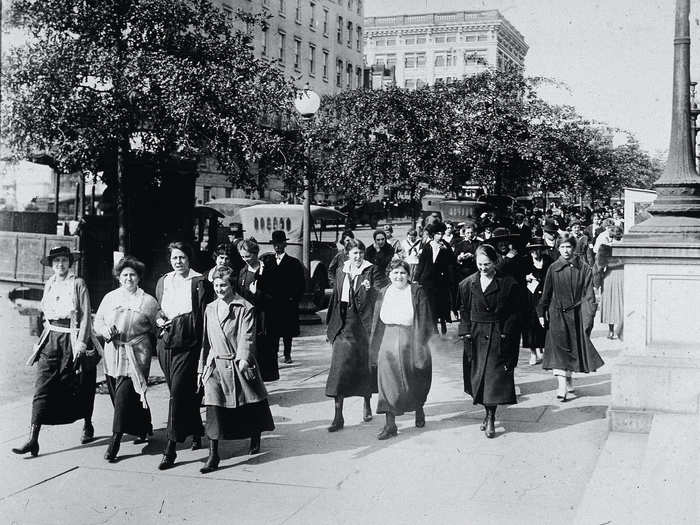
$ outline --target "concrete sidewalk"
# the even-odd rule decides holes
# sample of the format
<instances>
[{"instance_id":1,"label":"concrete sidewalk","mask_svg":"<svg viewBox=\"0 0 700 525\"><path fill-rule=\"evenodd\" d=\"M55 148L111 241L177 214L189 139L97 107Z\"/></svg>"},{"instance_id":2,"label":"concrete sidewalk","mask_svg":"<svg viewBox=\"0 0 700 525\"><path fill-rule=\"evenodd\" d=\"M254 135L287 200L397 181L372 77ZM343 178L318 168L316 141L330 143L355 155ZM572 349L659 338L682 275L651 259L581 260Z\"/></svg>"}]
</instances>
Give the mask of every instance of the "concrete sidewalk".
<instances>
[{"instance_id":1,"label":"concrete sidewalk","mask_svg":"<svg viewBox=\"0 0 700 525\"><path fill-rule=\"evenodd\" d=\"M346 429L331 435L326 430L333 413L332 401L323 394L331 351L323 336L295 339L293 365L282 365L280 381L268 384L276 430L263 435L261 454L247 456L247 440L221 443L222 462L218 471L203 477L199 472L208 451L193 451L181 444L175 468L162 472L157 470L163 446L168 394L165 384L157 385L149 391L156 434L149 444L134 445L130 437L123 442L118 463L108 464L103 457L111 427L112 407L107 395L97 395L94 420L98 439L85 447L79 444L81 423L43 428L40 439L41 449L38 458L16 456L9 450L25 440L30 414L31 396L0 406L0 516L2 523L33 524L154 523L319 524L432 523L455 524L571 524L608 433L605 415L609 400L611 368L622 343L605 339L602 325L593 339L608 364L599 372L577 379L577 398L563 404L555 401L555 380L538 366L528 366L524 350L515 377L521 393L518 404L497 412L497 438L488 440L478 428L484 413L468 400L462 389L461 347L456 340L456 325L451 326L447 336L436 338L433 345L434 381L426 406L427 424L422 430L414 427L412 414L398 418L399 437L385 441L375 439L383 424L383 416L363 424L361 398L348 399L345 408Z\"/></svg>"}]
</instances>

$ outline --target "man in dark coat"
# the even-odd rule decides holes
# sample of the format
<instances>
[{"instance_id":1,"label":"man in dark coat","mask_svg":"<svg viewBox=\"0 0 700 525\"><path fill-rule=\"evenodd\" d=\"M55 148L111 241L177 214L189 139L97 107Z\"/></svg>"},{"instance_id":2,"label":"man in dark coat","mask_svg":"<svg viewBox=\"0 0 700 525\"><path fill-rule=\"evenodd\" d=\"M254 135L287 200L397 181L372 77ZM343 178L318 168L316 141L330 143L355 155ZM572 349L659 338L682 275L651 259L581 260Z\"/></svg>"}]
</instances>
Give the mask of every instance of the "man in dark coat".
<instances>
[{"instance_id":1,"label":"man in dark coat","mask_svg":"<svg viewBox=\"0 0 700 525\"><path fill-rule=\"evenodd\" d=\"M542 326L549 322L546 336L543 363L543 368L552 370L558 381L557 398L563 402L567 400L567 393L573 393L572 372L589 373L601 367L604 363L591 341L590 336L593 327L596 305L593 287L593 273L589 265L579 258L573 255L577 242L573 236L566 236L561 239L559 246L560 258L551 265L546 275L542 296L537 309L539 320Z\"/></svg>"},{"instance_id":2,"label":"man in dark coat","mask_svg":"<svg viewBox=\"0 0 700 525\"><path fill-rule=\"evenodd\" d=\"M292 338L299 335L299 305L305 289L305 274L303 265L299 260L285 253L287 239L284 231L278 230L272 232L272 243L275 253L264 256L263 260L265 279L265 287L267 298L267 321L270 331L269 335L274 339L273 347L279 349L279 339L283 339L284 347L284 363L292 363L291 352Z\"/></svg>"},{"instance_id":3,"label":"man in dark coat","mask_svg":"<svg viewBox=\"0 0 700 525\"><path fill-rule=\"evenodd\" d=\"M459 283L465 278L477 271L475 259L475 253L477 248L482 242L477 238L474 224L469 223L464 225L464 238L457 242L454 249L457 263L457 282Z\"/></svg>"},{"instance_id":4,"label":"man in dark coat","mask_svg":"<svg viewBox=\"0 0 700 525\"><path fill-rule=\"evenodd\" d=\"M532 234L530 226L525 219L525 215L521 212L515 213L515 221L511 229L511 233L515 236L513 244L522 255L526 253L525 247L529 242L532 236Z\"/></svg>"}]
</instances>

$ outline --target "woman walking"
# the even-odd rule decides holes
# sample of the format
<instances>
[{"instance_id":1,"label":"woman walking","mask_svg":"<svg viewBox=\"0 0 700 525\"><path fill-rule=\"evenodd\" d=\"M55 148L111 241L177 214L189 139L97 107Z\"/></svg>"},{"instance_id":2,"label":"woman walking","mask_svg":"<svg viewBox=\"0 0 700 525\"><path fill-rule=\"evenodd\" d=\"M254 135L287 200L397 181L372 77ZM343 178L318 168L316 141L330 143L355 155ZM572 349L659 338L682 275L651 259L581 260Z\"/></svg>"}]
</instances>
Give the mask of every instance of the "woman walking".
<instances>
[{"instance_id":1,"label":"woman walking","mask_svg":"<svg viewBox=\"0 0 700 525\"><path fill-rule=\"evenodd\" d=\"M542 295L546 273L552 262L551 258L544 251L548 249L542 238L535 237L525 246L531 256L527 259L525 267L527 290L527 306L522 334L522 346L530 349L530 357L529 364L534 365L541 361L545 342L546 329L539 322L536 308Z\"/></svg>"},{"instance_id":2,"label":"woman walking","mask_svg":"<svg viewBox=\"0 0 700 525\"><path fill-rule=\"evenodd\" d=\"M264 381L275 381L279 379L279 371L277 354L278 350L269 331L266 321L266 303L269 299L269 295L265 294L264 271L264 267L258 256L260 248L256 240L252 238L238 241L237 248L245 264L238 275L237 288L239 294L255 307L256 321L256 358L259 365L261 374Z\"/></svg>"},{"instance_id":3,"label":"woman walking","mask_svg":"<svg viewBox=\"0 0 700 525\"><path fill-rule=\"evenodd\" d=\"M583 261L573 255L577 240L571 236L564 236L559 243L560 258L551 265L546 275L541 299L537 308L540 323L543 328L548 320L549 326L546 336L543 364L543 369L552 370L558 382L557 397L561 402L567 401L567 395L574 392L572 372L587 373L595 371L604 364L602 359L591 342L590 335L592 330L596 308L592 269Z\"/></svg>"},{"instance_id":4,"label":"woman walking","mask_svg":"<svg viewBox=\"0 0 700 525\"><path fill-rule=\"evenodd\" d=\"M330 302L327 315L327 337L332 346L331 363L326 385L326 396L334 398L334 419L328 428L328 432L336 432L344 427L343 409L343 401L345 397L360 396L364 398L364 421L370 421L372 417L370 402L372 392L377 392L376 371L371 365L369 351L369 340L376 296L383 279L377 267L364 259L365 247L360 240L350 239L346 241L348 259L337 273L336 284Z\"/></svg>"},{"instance_id":5,"label":"woman walking","mask_svg":"<svg viewBox=\"0 0 700 525\"><path fill-rule=\"evenodd\" d=\"M58 425L72 423L80 419L84 420L81 443L86 444L94 439L94 428L92 423L96 378L96 366L99 356L91 343L91 310L88 292L85 282L70 271L78 254L72 253L68 247L58 247L50 250L49 254L41 260L42 264L52 268L53 274L45 284L40 307L44 318L44 329L27 364L37 364L37 370L32 407L30 438L21 447L12 449L13 453L37 456L39 452L38 438L42 425Z\"/></svg>"},{"instance_id":6,"label":"woman walking","mask_svg":"<svg viewBox=\"0 0 700 525\"><path fill-rule=\"evenodd\" d=\"M472 396L474 404L482 404L485 408L485 417L481 427L487 438L495 437L495 417L497 405L516 404L514 370L517 365L519 348L519 286L511 276L501 274L496 271L498 256L496 251L491 245L485 244L476 249L476 260L478 271L461 282L459 286L461 320L458 334L464 338L463 372L465 392Z\"/></svg>"},{"instance_id":7,"label":"woman walking","mask_svg":"<svg viewBox=\"0 0 700 525\"><path fill-rule=\"evenodd\" d=\"M598 272L601 290L600 317L601 323L607 324L609 329L607 339L616 339L620 337L623 327L624 309L623 305L624 287L624 269L622 261L618 258L612 256L612 249L610 245L602 244L598 249L596 268Z\"/></svg>"},{"instance_id":8,"label":"woman walking","mask_svg":"<svg viewBox=\"0 0 700 525\"><path fill-rule=\"evenodd\" d=\"M122 436L128 434L137 436L139 441L144 441L153 433L151 415L146 396L150 367L155 345L155 324L160 307L155 298L146 293L138 285L144 273L145 265L133 257L125 256L114 266L114 274L119 282L120 287L106 294L99 306L95 318L95 332L104 337L106 342L104 349L104 365L107 385L114 408L112 438L103 458L110 462L116 461Z\"/></svg>"},{"instance_id":9,"label":"woman walking","mask_svg":"<svg viewBox=\"0 0 700 525\"><path fill-rule=\"evenodd\" d=\"M435 223L429 224L426 228L430 241L423 249L420 255L418 264L415 269L414 280L423 286L430 305L434 326L440 325L441 333L445 335L447 330L446 323L451 320L451 312L453 301L454 266L455 262L454 255L448 245L441 240L445 231L444 223Z\"/></svg>"},{"instance_id":10,"label":"woman walking","mask_svg":"<svg viewBox=\"0 0 700 525\"><path fill-rule=\"evenodd\" d=\"M379 441L397 435L396 417L408 412L415 412L415 426L421 428L425 426L425 414L423 408L431 385L432 365L428 341L435 332L429 305L421 285L409 283L410 269L408 262L395 260L390 263L389 272L390 285L380 292L374 309L371 342L371 355L377 357L378 398L377 413L384 413L386 418L385 426L378 436Z\"/></svg>"},{"instance_id":11,"label":"woman walking","mask_svg":"<svg viewBox=\"0 0 700 525\"><path fill-rule=\"evenodd\" d=\"M169 245L169 259L173 271L161 277L156 286L156 296L161 308L160 316L157 320L157 324L161 329L161 336L157 347L160 366L164 373L170 392L167 432L167 442L162 459L158 468L162 470L173 467L176 456L176 443L183 442L191 434L193 450L201 448L201 437L204 431L200 413L200 396L197 391L197 364L202 342L203 314L204 307L211 299L211 285L205 277L191 269L192 252L189 246L181 242L174 242Z\"/></svg>"},{"instance_id":12,"label":"woman walking","mask_svg":"<svg viewBox=\"0 0 700 525\"><path fill-rule=\"evenodd\" d=\"M206 411L206 433L209 440L209 458L199 472L208 473L217 469L219 464L218 443L221 439L250 439L249 454L256 454L260 451L261 432L274 430L274 424L267 399L267 393L255 357L256 327L256 315L253 305L234 292L234 276L232 268L221 266L215 269L213 276L214 289L217 299L206 306L203 341L198 370L198 383L203 386Z\"/></svg>"}]
</instances>

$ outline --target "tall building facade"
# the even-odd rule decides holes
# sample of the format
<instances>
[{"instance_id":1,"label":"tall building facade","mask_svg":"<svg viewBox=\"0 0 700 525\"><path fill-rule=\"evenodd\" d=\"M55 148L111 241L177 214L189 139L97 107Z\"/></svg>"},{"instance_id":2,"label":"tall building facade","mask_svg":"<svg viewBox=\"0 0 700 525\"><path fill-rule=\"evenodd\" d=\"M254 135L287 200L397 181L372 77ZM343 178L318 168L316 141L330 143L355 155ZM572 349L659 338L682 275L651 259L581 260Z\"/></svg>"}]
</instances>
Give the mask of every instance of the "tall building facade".
<instances>
[{"instance_id":1,"label":"tall building facade","mask_svg":"<svg viewBox=\"0 0 700 525\"><path fill-rule=\"evenodd\" d=\"M397 86L411 89L442 82L449 83L475 74L489 67L503 69L513 66L523 67L528 47L522 34L496 10L488 10L377 17L369 17L364 19L364 37L365 63L370 66L382 65L388 68L395 68L395 80Z\"/></svg>"},{"instance_id":2,"label":"tall building facade","mask_svg":"<svg viewBox=\"0 0 700 525\"><path fill-rule=\"evenodd\" d=\"M216 4L226 13L233 23L238 23L235 14L238 10L255 13L267 13L267 30L257 29L254 41L254 51L256 56L275 62L288 78L292 78L297 87L303 88L306 84L319 95L332 94L348 89L355 89L364 85L363 53L364 37L364 0L215 0ZM203 204L214 198L235 197L253 197L277 201L284 197L285 189L281 181L271 179L263 196L254 191L234 188L218 168L216 161L210 158L201 160L198 170L199 175L196 185L196 203Z\"/></svg>"}]
</instances>

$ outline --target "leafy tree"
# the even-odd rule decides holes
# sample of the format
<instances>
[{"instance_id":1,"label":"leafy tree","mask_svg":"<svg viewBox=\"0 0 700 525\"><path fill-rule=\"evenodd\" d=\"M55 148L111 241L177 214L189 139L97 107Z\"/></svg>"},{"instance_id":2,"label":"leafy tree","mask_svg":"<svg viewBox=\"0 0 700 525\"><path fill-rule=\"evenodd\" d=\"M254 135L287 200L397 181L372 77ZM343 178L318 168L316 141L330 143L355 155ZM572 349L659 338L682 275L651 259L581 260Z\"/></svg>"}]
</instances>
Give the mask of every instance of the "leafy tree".
<instances>
[{"instance_id":1,"label":"leafy tree","mask_svg":"<svg viewBox=\"0 0 700 525\"><path fill-rule=\"evenodd\" d=\"M262 115L288 112L294 91L273 64L252 55L252 29L265 23L261 15L238 14L234 22L208 0L14 0L11 19L31 36L26 46L13 50L7 60L3 90L3 129L6 141L20 157L38 149L50 152L62 170L104 170L106 180L119 186L119 250L126 250L125 183L129 166L143 156L158 165L173 158L196 159L211 155L233 182L244 187L254 184L247 170L251 162L259 160L263 151L275 151L282 138L270 127L262 125Z\"/></svg>"}]
</instances>

